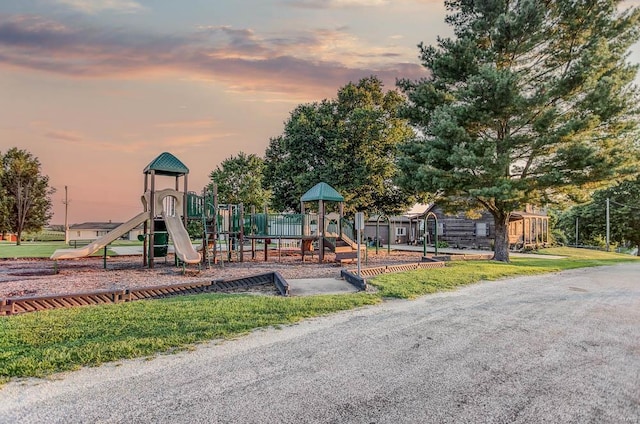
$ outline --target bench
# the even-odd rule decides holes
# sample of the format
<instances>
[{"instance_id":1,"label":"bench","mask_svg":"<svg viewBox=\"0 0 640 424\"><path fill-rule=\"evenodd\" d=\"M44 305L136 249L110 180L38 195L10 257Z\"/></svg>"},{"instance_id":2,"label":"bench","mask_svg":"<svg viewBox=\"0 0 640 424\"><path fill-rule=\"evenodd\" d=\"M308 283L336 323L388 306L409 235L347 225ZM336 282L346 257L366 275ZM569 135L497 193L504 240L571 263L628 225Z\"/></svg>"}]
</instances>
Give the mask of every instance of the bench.
<instances>
[{"instance_id":1,"label":"bench","mask_svg":"<svg viewBox=\"0 0 640 424\"><path fill-rule=\"evenodd\" d=\"M83 247L88 245L94 242L96 240L92 239L78 239L74 240L69 240L69 241L68 245L73 248Z\"/></svg>"}]
</instances>

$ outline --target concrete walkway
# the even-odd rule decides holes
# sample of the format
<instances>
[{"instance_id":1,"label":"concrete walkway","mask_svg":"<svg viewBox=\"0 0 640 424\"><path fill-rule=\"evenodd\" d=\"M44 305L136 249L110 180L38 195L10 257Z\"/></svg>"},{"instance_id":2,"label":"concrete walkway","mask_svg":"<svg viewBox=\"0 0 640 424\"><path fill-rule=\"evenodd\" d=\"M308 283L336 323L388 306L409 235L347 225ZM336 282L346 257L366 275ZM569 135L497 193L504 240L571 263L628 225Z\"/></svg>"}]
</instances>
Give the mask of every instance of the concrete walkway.
<instances>
[{"instance_id":1,"label":"concrete walkway","mask_svg":"<svg viewBox=\"0 0 640 424\"><path fill-rule=\"evenodd\" d=\"M341 294L354 293L360 290L345 280L337 278L308 278L306 279L287 279L289 286L289 292L291 296L327 295L332 294Z\"/></svg>"}]
</instances>

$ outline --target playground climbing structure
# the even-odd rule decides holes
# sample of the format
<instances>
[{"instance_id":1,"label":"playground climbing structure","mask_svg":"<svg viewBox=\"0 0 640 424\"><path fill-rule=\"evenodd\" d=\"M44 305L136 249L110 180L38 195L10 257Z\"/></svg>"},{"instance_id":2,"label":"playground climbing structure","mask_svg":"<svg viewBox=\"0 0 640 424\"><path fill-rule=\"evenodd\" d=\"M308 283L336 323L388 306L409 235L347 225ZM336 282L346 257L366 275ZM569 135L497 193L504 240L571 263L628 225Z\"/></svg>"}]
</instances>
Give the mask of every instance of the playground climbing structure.
<instances>
[{"instance_id":1,"label":"playground climbing structure","mask_svg":"<svg viewBox=\"0 0 640 424\"><path fill-rule=\"evenodd\" d=\"M143 265L153 268L155 257L166 257L170 239L173 244L176 260L184 264L198 264L202 261L200 254L194 249L186 229L188 218L186 212L185 196L188 191L187 178L189 170L183 163L170 153L164 152L153 160L144 170L144 193L141 199L143 204L144 211L118 227L85 247L77 249L62 249L56 250L51 257L53 260L78 258L90 255L105 247L142 223L144 227L143 260ZM167 176L175 178L175 189L156 190L156 176ZM184 179L184 191L180 191L179 179Z\"/></svg>"},{"instance_id":2,"label":"playground climbing structure","mask_svg":"<svg viewBox=\"0 0 640 424\"><path fill-rule=\"evenodd\" d=\"M318 261L323 263L325 249L334 252L337 261L351 261L357 257L357 248L353 223L342 216L344 198L326 183L319 183L301 197L301 213L268 213L268 211L256 212L253 208L247 213L241 205L218 204L217 193L215 187L211 190L205 190L202 195L191 192L187 194L187 218L201 220L203 225L203 261L222 264L226 261L236 260L242 262L246 253L250 252L252 260L257 257L256 241L262 241L265 261L268 255L267 251L270 243L277 242L279 246L285 241L297 241L303 261L306 255L317 250ZM326 213L325 208L326 202L338 202L338 212ZM305 212L305 204L318 202L317 212ZM250 251L245 251L245 243L251 243Z\"/></svg>"}]
</instances>

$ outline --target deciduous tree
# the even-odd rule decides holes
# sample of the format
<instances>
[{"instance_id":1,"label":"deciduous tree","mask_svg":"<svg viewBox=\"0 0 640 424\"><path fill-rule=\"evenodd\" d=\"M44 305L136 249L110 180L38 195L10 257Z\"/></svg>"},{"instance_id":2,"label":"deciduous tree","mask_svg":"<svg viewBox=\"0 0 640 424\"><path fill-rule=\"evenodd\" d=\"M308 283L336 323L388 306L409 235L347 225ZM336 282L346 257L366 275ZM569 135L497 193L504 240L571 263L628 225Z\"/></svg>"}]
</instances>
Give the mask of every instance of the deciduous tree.
<instances>
[{"instance_id":1,"label":"deciduous tree","mask_svg":"<svg viewBox=\"0 0 640 424\"><path fill-rule=\"evenodd\" d=\"M260 210L269 203L270 197L269 191L263 188L263 175L264 163L263 159L254 154L247 155L241 151L237 156L232 156L224 160L210 175L211 182L217 185L219 203L243 204L245 208L253 206Z\"/></svg>"},{"instance_id":2,"label":"deciduous tree","mask_svg":"<svg viewBox=\"0 0 640 424\"><path fill-rule=\"evenodd\" d=\"M633 82L638 67L627 62L628 48L639 39L639 11L635 8L620 10L622 2L614 0L541 1L525 0L452 0L445 2L450 13L446 19L456 32L454 38L440 38L436 46L420 45L421 60L432 75L419 81L402 80L398 83L411 102L405 113L421 136L404 147L400 165L404 172L403 186L414 190L438 192L446 199L465 201L468 208L481 207L493 214L496 230L494 260L509 261L507 228L511 212L523 209L526 204L543 205L561 201L582 200L595 189L609 185L614 177L635 172L636 105L638 98Z\"/></svg>"},{"instance_id":3,"label":"deciduous tree","mask_svg":"<svg viewBox=\"0 0 640 424\"><path fill-rule=\"evenodd\" d=\"M614 243L627 244L638 247L638 253L640 257L640 177L634 180L628 180L607 189L597 191L593 196L592 201L586 204L573 207L562 215L558 225L567 234L569 239L575 238L576 216L578 220L580 243L594 244L595 240L606 241L606 208L607 198L610 202L609 217L610 241Z\"/></svg>"},{"instance_id":4,"label":"deciduous tree","mask_svg":"<svg viewBox=\"0 0 640 424\"><path fill-rule=\"evenodd\" d=\"M408 205L412 197L393 183L397 174L396 157L398 145L411 137L413 133L406 120L398 117L397 112L404 99L397 91L384 91L382 82L376 77L368 77L340 88L336 98L315 103L299 105L291 114L282 135L271 139L266 154L265 184L273 190L273 206L278 209L298 209L301 195L317 183L323 181L331 185L345 197L346 212L363 211L388 213L400 211Z\"/></svg>"},{"instance_id":5,"label":"deciduous tree","mask_svg":"<svg viewBox=\"0 0 640 424\"><path fill-rule=\"evenodd\" d=\"M41 174L41 165L38 159L29 152L14 147L7 151L2 160L2 167L1 184L6 192L6 198L7 218L9 230L17 234L17 244L20 244L22 233L28 231L40 231L49 221L52 215L51 209L52 205L51 196L55 190L48 185L49 180L47 176Z\"/></svg>"}]
</instances>

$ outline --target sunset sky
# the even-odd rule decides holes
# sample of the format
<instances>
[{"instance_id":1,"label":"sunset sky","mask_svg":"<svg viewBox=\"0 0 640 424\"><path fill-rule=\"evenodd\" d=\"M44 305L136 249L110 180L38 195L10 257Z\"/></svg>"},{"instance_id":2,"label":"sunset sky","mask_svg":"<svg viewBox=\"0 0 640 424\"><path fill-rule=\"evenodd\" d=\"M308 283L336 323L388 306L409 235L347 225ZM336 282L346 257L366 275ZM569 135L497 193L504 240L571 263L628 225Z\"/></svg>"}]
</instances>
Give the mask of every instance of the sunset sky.
<instances>
[{"instance_id":1,"label":"sunset sky","mask_svg":"<svg viewBox=\"0 0 640 424\"><path fill-rule=\"evenodd\" d=\"M375 73L391 89L398 77L418 78L426 74L418 59L417 43L434 44L437 36L449 36L452 30L444 23L445 11L442 1L430 0L24 0L0 2L0 152L14 146L30 151L42 162L42 169L55 189L53 225L64 222L64 185L69 189L69 222L126 220L143 210L139 198L143 190L143 168L164 150L176 155L190 169L189 188L199 192L208 181L208 175L224 159L241 151L262 155L270 138L281 134L290 112L299 104L334 97L339 87ZM635 52L629 60L637 63Z\"/></svg>"}]
</instances>

